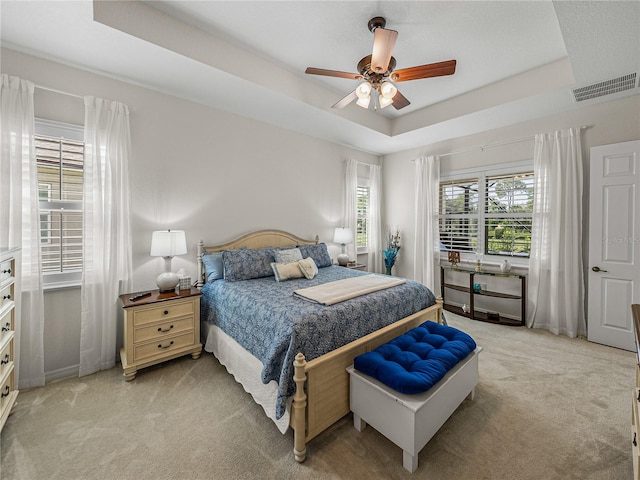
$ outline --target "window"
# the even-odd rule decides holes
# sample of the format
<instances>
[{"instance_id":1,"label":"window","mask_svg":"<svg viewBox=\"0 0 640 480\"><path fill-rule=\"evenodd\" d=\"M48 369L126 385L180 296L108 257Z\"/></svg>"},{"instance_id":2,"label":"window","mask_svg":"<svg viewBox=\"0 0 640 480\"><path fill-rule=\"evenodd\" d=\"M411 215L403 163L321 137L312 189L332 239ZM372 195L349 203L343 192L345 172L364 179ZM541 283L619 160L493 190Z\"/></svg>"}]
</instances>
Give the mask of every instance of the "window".
<instances>
[{"instance_id":1,"label":"window","mask_svg":"<svg viewBox=\"0 0 640 480\"><path fill-rule=\"evenodd\" d=\"M357 207L356 230L356 248L359 250L365 249L368 245L368 235L370 203L370 187L368 186L358 185L357 190Z\"/></svg>"},{"instance_id":2,"label":"window","mask_svg":"<svg viewBox=\"0 0 640 480\"><path fill-rule=\"evenodd\" d=\"M533 202L533 192L534 174L527 170L515 173L479 172L459 178L440 181L440 235L441 249L474 252L491 255L529 256L531 241L531 218Z\"/></svg>"},{"instance_id":3,"label":"window","mask_svg":"<svg viewBox=\"0 0 640 480\"><path fill-rule=\"evenodd\" d=\"M75 283L79 281L82 269L82 219L84 149L82 127L37 120L35 137L36 157L38 176L41 231L41 250L43 274L47 284L56 283Z\"/></svg>"}]
</instances>

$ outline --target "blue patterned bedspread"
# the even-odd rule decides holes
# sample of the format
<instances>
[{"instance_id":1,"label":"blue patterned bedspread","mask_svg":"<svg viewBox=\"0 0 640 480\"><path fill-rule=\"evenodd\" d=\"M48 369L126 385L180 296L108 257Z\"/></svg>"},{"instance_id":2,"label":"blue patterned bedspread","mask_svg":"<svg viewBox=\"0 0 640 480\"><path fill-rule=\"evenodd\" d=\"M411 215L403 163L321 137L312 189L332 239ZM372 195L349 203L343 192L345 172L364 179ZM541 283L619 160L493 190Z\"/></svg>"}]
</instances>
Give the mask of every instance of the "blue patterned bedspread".
<instances>
[{"instance_id":1,"label":"blue patterned bedspread","mask_svg":"<svg viewBox=\"0 0 640 480\"><path fill-rule=\"evenodd\" d=\"M286 408L286 399L294 393L293 362L296 354L301 351L308 361L434 304L436 298L429 289L420 283L408 280L405 284L372 293L329 306L319 305L294 296L294 290L367 273L336 266L319 268L318 275L309 281L305 278L276 282L274 276L234 282L219 280L206 284L202 289L201 318L218 326L263 363L262 382L267 383L273 380L278 382L278 398L276 406L276 417L280 419Z\"/></svg>"}]
</instances>

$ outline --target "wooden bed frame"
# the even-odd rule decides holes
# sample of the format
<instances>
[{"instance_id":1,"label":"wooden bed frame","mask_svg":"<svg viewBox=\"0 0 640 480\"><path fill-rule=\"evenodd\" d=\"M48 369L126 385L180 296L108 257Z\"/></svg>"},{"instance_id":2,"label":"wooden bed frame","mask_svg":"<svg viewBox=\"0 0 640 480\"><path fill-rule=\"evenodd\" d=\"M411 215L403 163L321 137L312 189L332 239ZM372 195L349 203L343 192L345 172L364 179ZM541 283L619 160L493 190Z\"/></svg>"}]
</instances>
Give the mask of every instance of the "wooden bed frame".
<instances>
[{"instance_id":1,"label":"wooden bed frame","mask_svg":"<svg viewBox=\"0 0 640 480\"><path fill-rule=\"evenodd\" d=\"M439 297L436 304L407 317L317 358L307 362L301 352L296 355L294 363L294 378L296 388L291 409L290 424L294 433L294 456L297 462L303 462L306 457L306 443L350 412L349 396L350 380L347 369L353 362L354 358L383 344L428 320L441 323L442 313L442 302ZM201 240L198 246L198 288L204 285L205 273L201 258L202 254L245 247L255 249L270 247L293 247L297 245L317 244L319 240L317 236L314 240L305 240L287 232L276 230L260 230L243 236L225 244L214 246L205 246Z\"/></svg>"}]
</instances>

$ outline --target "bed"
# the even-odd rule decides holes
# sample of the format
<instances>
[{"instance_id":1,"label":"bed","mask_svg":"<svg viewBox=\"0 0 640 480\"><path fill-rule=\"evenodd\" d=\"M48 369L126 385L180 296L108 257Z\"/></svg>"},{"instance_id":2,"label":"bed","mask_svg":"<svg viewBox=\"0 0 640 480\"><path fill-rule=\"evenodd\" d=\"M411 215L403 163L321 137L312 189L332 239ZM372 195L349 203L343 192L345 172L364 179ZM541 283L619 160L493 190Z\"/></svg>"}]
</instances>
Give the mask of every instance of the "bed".
<instances>
[{"instance_id":1,"label":"bed","mask_svg":"<svg viewBox=\"0 0 640 480\"><path fill-rule=\"evenodd\" d=\"M294 294L310 287L371 275L367 273L332 265L322 254L327 249L318 239L306 240L287 232L276 230L260 230L221 245L205 246L201 241L198 248L199 286L202 291L201 321L205 351L212 352L263 408L283 433L290 426L293 430L295 459L301 463L306 457L306 443L349 412L349 375L346 370L356 356L371 350L427 320L441 321L442 303L422 284L408 280L400 284L328 306L309 301ZM312 278L303 277L286 279L268 274L262 256L265 250L272 249L282 255L290 253L296 246L306 258L314 258L317 272ZM225 261L224 279L209 262L224 255ZM262 268L263 277L247 278L247 264ZM233 263L232 257L250 261Z\"/></svg>"}]
</instances>

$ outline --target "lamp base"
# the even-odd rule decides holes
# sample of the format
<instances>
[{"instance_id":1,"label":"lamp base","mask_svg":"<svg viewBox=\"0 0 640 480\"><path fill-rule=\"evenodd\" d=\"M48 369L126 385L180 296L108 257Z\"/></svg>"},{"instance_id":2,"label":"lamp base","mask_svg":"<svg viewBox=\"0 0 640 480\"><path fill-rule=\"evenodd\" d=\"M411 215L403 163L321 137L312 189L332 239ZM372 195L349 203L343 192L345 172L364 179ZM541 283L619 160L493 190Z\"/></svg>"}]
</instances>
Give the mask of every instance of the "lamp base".
<instances>
[{"instance_id":1,"label":"lamp base","mask_svg":"<svg viewBox=\"0 0 640 480\"><path fill-rule=\"evenodd\" d=\"M177 274L172 272L163 272L157 277L156 282L159 289L161 293L167 292L174 291L176 287L179 282L179 278Z\"/></svg>"},{"instance_id":2,"label":"lamp base","mask_svg":"<svg viewBox=\"0 0 640 480\"><path fill-rule=\"evenodd\" d=\"M343 253L344 254L339 254L337 257L338 264L341 266L347 266L349 262L349 257L348 255Z\"/></svg>"}]
</instances>

